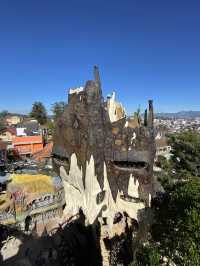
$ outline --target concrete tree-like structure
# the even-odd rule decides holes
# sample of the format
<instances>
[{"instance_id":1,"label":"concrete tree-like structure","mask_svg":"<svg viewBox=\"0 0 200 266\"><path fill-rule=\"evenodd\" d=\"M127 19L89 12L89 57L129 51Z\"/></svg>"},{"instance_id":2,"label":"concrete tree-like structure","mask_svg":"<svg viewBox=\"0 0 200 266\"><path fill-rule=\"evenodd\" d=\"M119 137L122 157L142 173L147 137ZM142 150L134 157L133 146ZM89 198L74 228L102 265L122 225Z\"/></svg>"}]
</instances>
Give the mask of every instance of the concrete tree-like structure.
<instances>
[{"instance_id":1,"label":"concrete tree-like structure","mask_svg":"<svg viewBox=\"0 0 200 266\"><path fill-rule=\"evenodd\" d=\"M106 225L107 234L109 238L113 237L116 233L115 229L116 219L121 213L121 217L125 216L140 222L140 214L145 208L150 206L151 197L154 193L153 183L153 165L155 153L154 130L153 121L154 117L153 112L153 103L149 100L149 109L145 113L144 123L136 113L133 117L127 117L124 108L120 103L116 102L114 93L104 101L102 94L101 83L98 68L94 66L94 80L87 81L84 88L70 89L68 100L63 116L57 122L54 139L53 156L54 167L62 178L64 185L66 202L65 213L72 215L76 214L81 207L85 216L87 224L93 224L99 220L102 225Z\"/></svg>"}]
</instances>

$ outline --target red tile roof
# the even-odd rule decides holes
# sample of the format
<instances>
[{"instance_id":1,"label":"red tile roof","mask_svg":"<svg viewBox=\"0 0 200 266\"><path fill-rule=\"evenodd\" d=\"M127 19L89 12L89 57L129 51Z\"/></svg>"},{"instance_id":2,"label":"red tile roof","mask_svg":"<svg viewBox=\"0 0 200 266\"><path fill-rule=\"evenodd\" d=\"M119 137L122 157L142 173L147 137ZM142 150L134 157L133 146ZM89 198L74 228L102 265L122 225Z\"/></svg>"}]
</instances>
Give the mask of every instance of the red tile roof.
<instances>
[{"instance_id":1,"label":"red tile roof","mask_svg":"<svg viewBox=\"0 0 200 266\"><path fill-rule=\"evenodd\" d=\"M13 140L13 144L16 145L24 144L39 143L43 143L43 139L42 136L21 136L19 137L15 137Z\"/></svg>"},{"instance_id":2,"label":"red tile roof","mask_svg":"<svg viewBox=\"0 0 200 266\"><path fill-rule=\"evenodd\" d=\"M4 128L0 130L0 132L6 132L7 131L11 133L11 134L16 136L16 128Z\"/></svg>"}]
</instances>

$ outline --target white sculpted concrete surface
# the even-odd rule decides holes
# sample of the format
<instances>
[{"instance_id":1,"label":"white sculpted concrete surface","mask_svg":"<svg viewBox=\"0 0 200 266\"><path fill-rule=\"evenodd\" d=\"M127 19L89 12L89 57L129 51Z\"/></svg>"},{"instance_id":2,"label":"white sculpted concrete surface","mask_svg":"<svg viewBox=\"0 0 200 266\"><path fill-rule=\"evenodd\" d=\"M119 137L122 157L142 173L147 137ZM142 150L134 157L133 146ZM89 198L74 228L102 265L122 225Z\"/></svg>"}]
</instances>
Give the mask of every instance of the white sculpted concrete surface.
<instances>
[{"instance_id":1,"label":"white sculpted concrete surface","mask_svg":"<svg viewBox=\"0 0 200 266\"><path fill-rule=\"evenodd\" d=\"M102 191L98 182L97 177L94 172L94 159L92 155L90 160L86 167L85 189L83 183L83 174L82 169L79 168L77 164L77 159L75 154L72 154L69 174L67 174L63 166L60 167L60 176L62 177L64 185L65 193L66 206L64 212L67 214L75 215L81 207L87 219L87 224L93 224L98 217L101 211L102 210L102 216L107 218L107 222L109 226L110 232L112 229L113 221L116 212L125 212L132 218L138 220L138 210L146 208L143 202L138 203L124 201L120 196L122 192L118 191L117 198L115 202L113 199L110 186L107 177L107 172L105 162L104 165L104 186ZM128 186L128 195L139 199L139 195L138 191L139 187L139 182L133 178L131 173ZM96 198L99 193L105 191L105 196L103 200L100 204L97 204ZM105 210L101 209L104 205Z\"/></svg>"},{"instance_id":2,"label":"white sculpted concrete surface","mask_svg":"<svg viewBox=\"0 0 200 266\"><path fill-rule=\"evenodd\" d=\"M60 174L64 181L65 194L66 204L65 213L70 213L74 215L78 212L80 208L82 208L87 219L89 224L93 223L97 217L102 207L103 203L100 205L96 205L96 196L101 190L100 186L94 172L94 160L92 155L88 164L87 162L86 170L85 183L85 189L83 183L83 176L82 169L79 168L77 164L77 159L75 154L72 154L71 159L71 165L70 170L68 175L62 165L60 168Z\"/></svg>"}]
</instances>

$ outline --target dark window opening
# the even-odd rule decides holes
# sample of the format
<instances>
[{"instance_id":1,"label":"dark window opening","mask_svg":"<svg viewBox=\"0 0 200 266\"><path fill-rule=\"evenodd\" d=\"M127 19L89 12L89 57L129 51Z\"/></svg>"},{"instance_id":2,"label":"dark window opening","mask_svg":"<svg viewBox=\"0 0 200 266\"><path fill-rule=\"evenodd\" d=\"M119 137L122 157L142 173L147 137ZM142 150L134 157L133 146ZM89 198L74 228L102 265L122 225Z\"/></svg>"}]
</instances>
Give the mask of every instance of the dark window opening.
<instances>
[{"instance_id":1,"label":"dark window opening","mask_svg":"<svg viewBox=\"0 0 200 266\"><path fill-rule=\"evenodd\" d=\"M119 167L130 168L135 168L139 169L141 168L145 168L149 165L146 162L142 161L114 161L114 164Z\"/></svg>"}]
</instances>

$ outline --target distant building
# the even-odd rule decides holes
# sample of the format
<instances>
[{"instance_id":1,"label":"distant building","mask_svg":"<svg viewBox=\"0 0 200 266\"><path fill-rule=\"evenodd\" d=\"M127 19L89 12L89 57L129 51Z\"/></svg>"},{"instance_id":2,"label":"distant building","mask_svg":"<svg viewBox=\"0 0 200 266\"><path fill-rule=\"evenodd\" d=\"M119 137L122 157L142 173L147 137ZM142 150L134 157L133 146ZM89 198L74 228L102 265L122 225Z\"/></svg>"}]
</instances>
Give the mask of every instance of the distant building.
<instances>
[{"instance_id":1,"label":"distant building","mask_svg":"<svg viewBox=\"0 0 200 266\"><path fill-rule=\"evenodd\" d=\"M14 150L19 156L24 157L29 157L35 153L43 149L43 137L41 136L24 136L18 137L18 136L13 139L13 144Z\"/></svg>"},{"instance_id":2,"label":"distant building","mask_svg":"<svg viewBox=\"0 0 200 266\"><path fill-rule=\"evenodd\" d=\"M26 128L19 127L19 129L17 126L16 130L17 136L27 136L27 134L25 132Z\"/></svg>"},{"instance_id":3,"label":"distant building","mask_svg":"<svg viewBox=\"0 0 200 266\"><path fill-rule=\"evenodd\" d=\"M30 121L26 121L17 125L16 129L17 133L17 136L31 136L40 135L41 132L40 131L39 122L38 124L37 120L28 120Z\"/></svg>"},{"instance_id":4,"label":"distant building","mask_svg":"<svg viewBox=\"0 0 200 266\"><path fill-rule=\"evenodd\" d=\"M13 140L16 136L16 129L14 128L3 128L5 129L1 129L0 132L0 139L8 145L7 148L9 148L7 149L12 148L12 142Z\"/></svg>"},{"instance_id":5,"label":"distant building","mask_svg":"<svg viewBox=\"0 0 200 266\"><path fill-rule=\"evenodd\" d=\"M11 126L12 125L16 125L22 121L22 117L15 115L10 115L6 116L5 120L8 125Z\"/></svg>"},{"instance_id":6,"label":"distant building","mask_svg":"<svg viewBox=\"0 0 200 266\"><path fill-rule=\"evenodd\" d=\"M171 149L172 149L170 145L169 145L166 137L161 138L155 139L156 145L156 156L162 155L163 156L167 158L168 160L170 157L171 153Z\"/></svg>"}]
</instances>

